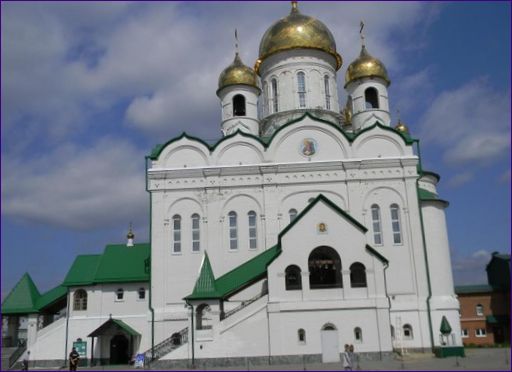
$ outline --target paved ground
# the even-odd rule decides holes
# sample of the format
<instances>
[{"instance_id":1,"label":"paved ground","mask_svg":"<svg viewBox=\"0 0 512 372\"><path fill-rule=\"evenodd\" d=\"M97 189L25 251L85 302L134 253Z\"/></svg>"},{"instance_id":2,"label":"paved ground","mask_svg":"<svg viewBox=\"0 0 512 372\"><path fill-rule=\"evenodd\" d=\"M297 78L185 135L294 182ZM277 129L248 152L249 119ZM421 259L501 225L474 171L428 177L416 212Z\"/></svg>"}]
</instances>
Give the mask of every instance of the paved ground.
<instances>
[{"instance_id":1,"label":"paved ground","mask_svg":"<svg viewBox=\"0 0 512 372\"><path fill-rule=\"evenodd\" d=\"M503 348L501 349L494 348L490 349L466 349L466 358L450 357L441 359L435 357L431 354L412 354L405 356L402 361L400 359L384 361L368 361L362 360L359 364L359 369L367 371L382 370L394 371L395 370L421 370L425 371L446 370L487 370L510 371L510 348ZM310 371L337 370L342 370L340 363L314 363L316 364L270 365L247 366L216 368L211 370L241 370L282 371L301 371L306 370ZM93 370L124 371L135 370L134 366L100 366L91 368L81 367L78 371Z\"/></svg>"}]
</instances>

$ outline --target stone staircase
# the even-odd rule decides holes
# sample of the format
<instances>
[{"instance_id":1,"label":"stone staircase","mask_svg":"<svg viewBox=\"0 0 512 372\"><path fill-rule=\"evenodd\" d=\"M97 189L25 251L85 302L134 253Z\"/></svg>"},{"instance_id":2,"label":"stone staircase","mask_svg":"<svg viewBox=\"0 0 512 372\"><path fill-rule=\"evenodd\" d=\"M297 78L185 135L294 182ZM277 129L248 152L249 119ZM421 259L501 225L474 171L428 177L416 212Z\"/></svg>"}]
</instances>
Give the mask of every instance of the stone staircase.
<instances>
[{"instance_id":1,"label":"stone staircase","mask_svg":"<svg viewBox=\"0 0 512 372\"><path fill-rule=\"evenodd\" d=\"M153 354L151 348L144 352L146 367L150 363L156 360L178 348L189 342L188 341L188 327L187 327L178 332L178 337L176 333L154 346Z\"/></svg>"}]
</instances>

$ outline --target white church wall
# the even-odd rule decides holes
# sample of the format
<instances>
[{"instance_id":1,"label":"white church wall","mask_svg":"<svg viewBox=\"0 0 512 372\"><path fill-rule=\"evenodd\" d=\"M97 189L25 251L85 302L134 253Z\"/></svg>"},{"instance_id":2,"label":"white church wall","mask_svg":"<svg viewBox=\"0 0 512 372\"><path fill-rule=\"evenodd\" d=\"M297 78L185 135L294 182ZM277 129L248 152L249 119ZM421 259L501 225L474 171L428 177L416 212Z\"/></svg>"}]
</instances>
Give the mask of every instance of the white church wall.
<instances>
[{"instance_id":1,"label":"white church wall","mask_svg":"<svg viewBox=\"0 0 512 372\"><path fill-rule=\"evenodd\" d=\"M255 140L249 141L238 140L234 141L226 140L217 147L212 155L212 156L216 165L236 165L259 164L264 162L264 151L263 145Z\"/></svg>"}]
</instances>

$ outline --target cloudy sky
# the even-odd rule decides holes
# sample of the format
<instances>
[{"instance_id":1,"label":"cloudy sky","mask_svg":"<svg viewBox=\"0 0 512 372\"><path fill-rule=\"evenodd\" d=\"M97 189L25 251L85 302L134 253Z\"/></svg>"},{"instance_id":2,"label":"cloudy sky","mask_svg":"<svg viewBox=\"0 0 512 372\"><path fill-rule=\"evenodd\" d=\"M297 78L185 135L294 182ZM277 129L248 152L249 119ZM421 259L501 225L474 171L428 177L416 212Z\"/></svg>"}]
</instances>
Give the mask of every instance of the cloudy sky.
<instances>
[{"instance_id":1,"label":"cloudy sky","mask_svg":"<svg viewBox=\"0 0 512 372\"><path fill-rule=\"evenodd\" d=\"M37 2L1 2L1 188L1 217L2 299L25 272L29 272L42 292L60 283L77 254L100 253L106 244L124 242L129 222L133 222L137 242L148 241L148 197L144 187L144 157L155 146L185 131L210 141L220 137L220 109L215 92L219 73L234 57L234 28L238 29L242 59L250 66L256 60L260 37L273 22L289 13L289 2ZM451 202L447 214L455 283L460 284L485 282L485 266L492 251L508 252L510 248L510 6L508 2L435 3L425 2L299 2L301 12L321 19L331 30L344 61L337 80L341 82L347 65L357 56L360 46L358 34L360 19L364 19L368 50L386 64L392 83L388 94L395 121L397 109L414 136L420 138L423 167L441 174L440 195ZM340 82L340 96L344 105L345 95Z\"/></svg>"}]
</instances>

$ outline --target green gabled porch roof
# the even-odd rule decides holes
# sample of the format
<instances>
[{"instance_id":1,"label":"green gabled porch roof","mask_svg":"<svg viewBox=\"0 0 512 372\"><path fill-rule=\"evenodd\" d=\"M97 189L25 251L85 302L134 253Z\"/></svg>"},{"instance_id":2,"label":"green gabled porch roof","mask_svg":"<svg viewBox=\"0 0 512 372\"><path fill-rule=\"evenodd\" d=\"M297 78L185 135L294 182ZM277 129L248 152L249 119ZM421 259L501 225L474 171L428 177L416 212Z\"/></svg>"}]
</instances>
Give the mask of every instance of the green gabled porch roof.
<instances>
[{"instance_id":1,"label":"green gabled porch roof","mask_svg":"<svg viewBox=\"0 0 512 372\"><path fill-rule=\"evenodd\" d=\"M39 297L36 303L37 310L41 310L53 304L67 296L67 286L59 285L54 288L46 292Z\"/></svg>"},{"instance_id":2,"label":"green gabled porch roof","mask_svg":"<svg viewBox=\"0 0 512 372\"><path fill-rule=\"evenodd\" d=\"M99 327L88 335L87 337L99 337L106 334L107 331L114 329L117 331L121 330L125 331L128 335L133 336L141 336L141 334L121 320L111 318L105 322Z\"/></svg>"},{"instance_id":3,"label":"green gabled porch roof","mask_svg":"<svg viewBox=\"0 0 512 372\"><path fill-rule=\"evenodd\" d=\"M7 296L2 304L2 314L6 315L9 314L18 314L37 313L38 311L36 303L40 296L40 294L37 288L29 274L25 273L19 281Z\"/></svg>"},{"instance_id":4,"label":"green gabled porch roof","mask_svg":"<svg viewBox=\"0 0 512 372\"><path fill-rule=\"evenodd\" d=\"M203 263L199 277L194 288L193 293L185 298L187 300L227 298L251 284L265 277L268 265L281 253L281 248L277 245L263 252L230 271L215 280L208 258L206 254Z\"/></svg>"}]
</instances>

